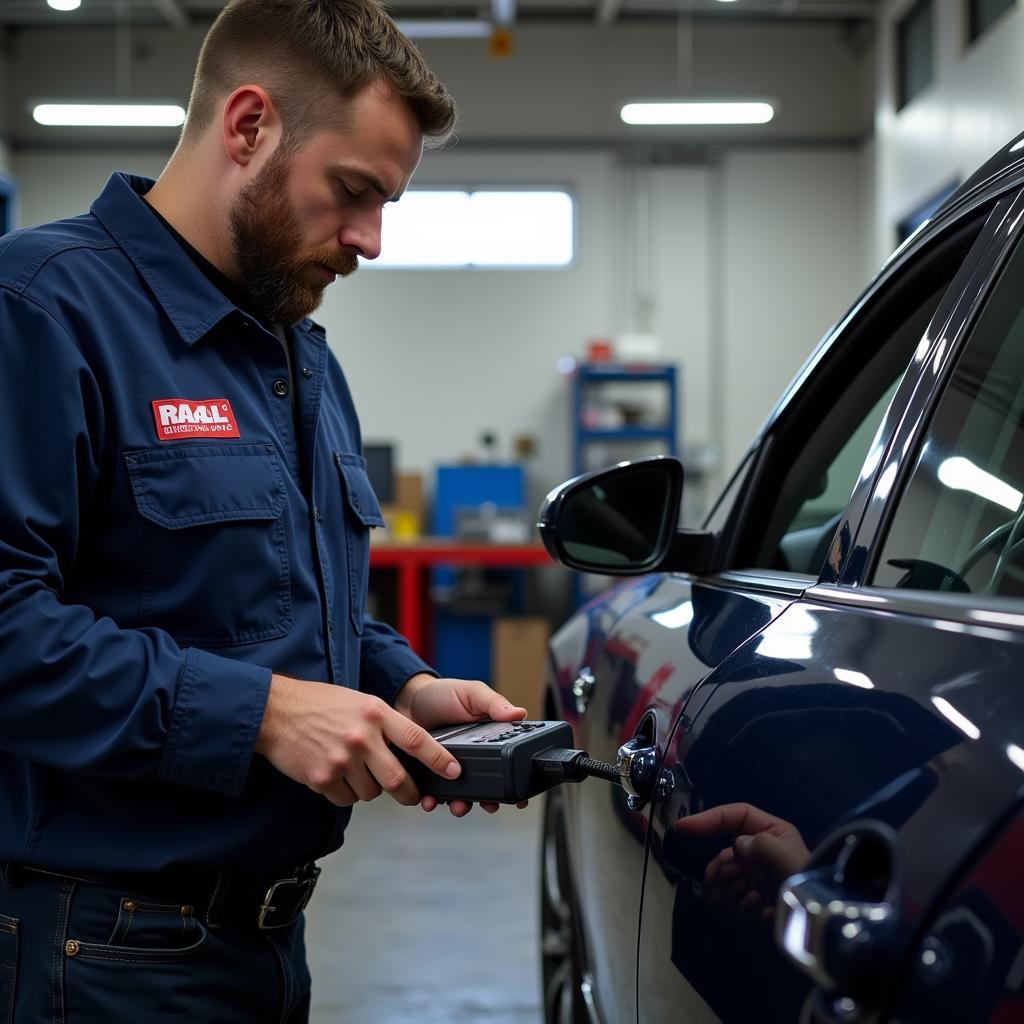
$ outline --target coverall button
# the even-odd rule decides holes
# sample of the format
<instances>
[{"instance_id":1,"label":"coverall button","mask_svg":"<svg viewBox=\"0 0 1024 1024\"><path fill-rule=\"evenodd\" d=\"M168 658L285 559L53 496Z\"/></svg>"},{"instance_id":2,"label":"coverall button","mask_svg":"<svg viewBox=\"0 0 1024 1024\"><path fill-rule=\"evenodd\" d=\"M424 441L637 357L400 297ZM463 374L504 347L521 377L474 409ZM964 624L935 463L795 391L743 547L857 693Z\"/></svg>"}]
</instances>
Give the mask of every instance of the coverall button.
<instances>
[{"instance_id":1,"label":"coverall button","mask_svg":"<svg viewBox=\"0 0 1024 1024\"><path fill-rule=\"evenodd\" d=\"M308 379L313 378L313 372L309 367L304 367L302 370L303 376Z\"/></svg>"},{"instance_id":2,"label":"coverall button","mask_svg":"<svg viewBox=\"0 0 1024 1024\"><path fill-rule=\"evenodd\" d=\"M188 916L192 915L194 911L194 907L191 905L183 905L180 912L184 916Z\"/></svg>"},{"instance_id":3,"label":"coverall button","mask_svg":"<svg viewBox=\"0 0 1024 1024\"><path fill-rule=\"evenodd\" d=\"M80 943L76 940L68 940L64 947L66 955L72 957L77 955L80 951Z\"/></svg>"},{"instance_id":4,"label":"coverall button","mask_svg":"<svg viewBox=\"0 0 1024 1024\"><path fill-rule=\"evenodd\" d=\"M273 393L278 397L286 397L289 392L289 388L288 383L284 380L279 378L274 381L272 387Z\"/></svg>"},{"instance_id":5,"label":"coverall button","mask_svg":"<svg viewBox=\"0 0 1024 1024\"><path fill-rule=\"evenodd\" d=\"M122 905L124 910L128 912L132 912L136 909L136 905L134 901L130 900L124 900Z\"/></svg>"}]
</instances>

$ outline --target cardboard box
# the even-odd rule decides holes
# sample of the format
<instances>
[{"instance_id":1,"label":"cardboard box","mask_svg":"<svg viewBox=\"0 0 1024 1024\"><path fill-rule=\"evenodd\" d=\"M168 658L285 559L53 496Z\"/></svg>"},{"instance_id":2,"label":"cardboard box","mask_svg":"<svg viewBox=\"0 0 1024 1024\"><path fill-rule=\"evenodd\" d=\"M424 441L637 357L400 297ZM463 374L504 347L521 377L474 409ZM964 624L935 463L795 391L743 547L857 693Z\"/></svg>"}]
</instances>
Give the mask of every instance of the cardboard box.
<instances>
[{"instance_id":1,"label":"cardboard box","mask_svg":"<svg viewBox=\"0 0 1024 1024\"><path fill-rule=\"evenodd\" d=\"M543 718L542 698L550 628L548 620L540 617L501 617L493 619L491 643L492 672L491 685L513 704L526 707L532 720Z\"/></svg>"},{"instance_id":2,"label":"cardboard box","mask_svg":"<svg viewBox=\"0 0 1024 1024\"><path fill-rule=\"evenodd\" d=\"M416 472L399 472L394 474L394 502L382 505L382 511L392 540L414 540L425 532L426 514L423 475Z\"/></svg>"}]
</instances>

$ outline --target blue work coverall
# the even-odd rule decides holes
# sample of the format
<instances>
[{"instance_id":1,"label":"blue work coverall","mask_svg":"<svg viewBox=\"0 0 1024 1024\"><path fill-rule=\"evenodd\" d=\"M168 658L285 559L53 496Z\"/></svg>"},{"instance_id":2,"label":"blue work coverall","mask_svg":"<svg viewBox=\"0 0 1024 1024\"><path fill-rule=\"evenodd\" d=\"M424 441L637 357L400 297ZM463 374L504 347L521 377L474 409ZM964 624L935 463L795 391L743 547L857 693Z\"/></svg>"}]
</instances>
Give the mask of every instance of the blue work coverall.
<instances>
[{"instance_id":1,"label":"blue work coverall","mask_svg":"<svg viewBox=\"0 0 1024 1024\"><path fill-rule=\"evenodd\" d=\"M153 182L116 173L86 215L6 235L0 247L0 861L81 877L237 871L272 878L339 848L350 815L253 755L272 672L362 689L391 702L407 678L428 668L396 633L365 614L370 529L384 524L362 458L359 424L345 378L318 325L307 319L292 329L292 372L280 339L216 288L141 199ZM0 882L0 1020L6 1021L7 997L22 1015L22 1000L73 1003L76 978L86 1001L93 972L124 962L123 948L168 952L158 926L122 936L123 897L106 923L89 886L65 882L54 887L54 925L46 935L10 911ZM57 951L46 993L29 975L25 960L34 942ZM212 1020L210 1007L200 1001L189 1011ZM199 957L178 964L198 972ZM78 905L89 920L75 924Z\"/></svg>"}]
</instances>

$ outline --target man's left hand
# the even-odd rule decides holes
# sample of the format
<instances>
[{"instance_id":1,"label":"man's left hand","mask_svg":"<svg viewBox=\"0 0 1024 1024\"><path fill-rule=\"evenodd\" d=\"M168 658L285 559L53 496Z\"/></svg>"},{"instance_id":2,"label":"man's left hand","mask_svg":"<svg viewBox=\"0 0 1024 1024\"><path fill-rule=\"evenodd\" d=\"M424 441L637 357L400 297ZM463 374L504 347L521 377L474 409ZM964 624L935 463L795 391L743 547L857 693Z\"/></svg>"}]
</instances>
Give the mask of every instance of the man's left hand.
<instances>
[{"instance_id":1,"label":"man's left hand","mask_svg":"<svg viewBox=\"0 0 1024 1024\"><path fill-rule=\"evenodd\" d=\"M490 719L496 721L517 721L527 717L527 709L514 705L483 682L457 679L436 678L427 674L419 674L410 678L401 689L394 705L395 709L427 730L446 725ZM448 805L452 814L459 818L468 813L473 806L470 801L454 800ZM438 805L438 799L425 795L420 802L424 810L433 811ZM489 813L494 813L500 807L497 803L482 802L480 806Z\"/></svg>"}]
</instances>

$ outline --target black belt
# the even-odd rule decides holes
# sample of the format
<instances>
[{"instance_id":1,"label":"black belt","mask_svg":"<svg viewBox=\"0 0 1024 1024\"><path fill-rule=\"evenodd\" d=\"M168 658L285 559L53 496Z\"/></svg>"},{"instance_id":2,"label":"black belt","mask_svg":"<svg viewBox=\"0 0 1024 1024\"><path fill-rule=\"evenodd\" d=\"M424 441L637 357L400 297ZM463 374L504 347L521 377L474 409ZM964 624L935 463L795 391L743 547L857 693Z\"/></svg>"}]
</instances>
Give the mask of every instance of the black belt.
<instances>
[{"instance_id":1,"label":"black belt","mask_svg":"<svg viewBox=\"0 0 1024 1024\"><path fill-rule=\"evenodd\" d=\"M223 921L264 930L273 930L291 925L307 905L322 870L312 862L278 877L270 876L255 877L234 872L191 872L180 869L147 875L104 875L67 872L7 862L2 865L2 875L10 884L17 885L23 873L68 879L107 888L119 889L135 895L205 908L204 915L209 926L217 929Z\"/></svg>"}]
</instances>

